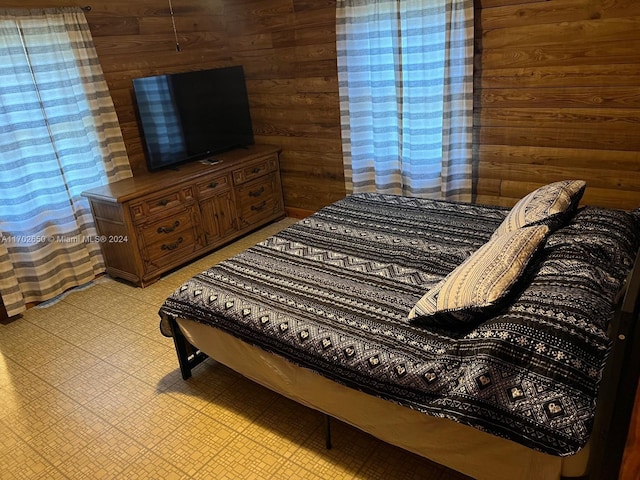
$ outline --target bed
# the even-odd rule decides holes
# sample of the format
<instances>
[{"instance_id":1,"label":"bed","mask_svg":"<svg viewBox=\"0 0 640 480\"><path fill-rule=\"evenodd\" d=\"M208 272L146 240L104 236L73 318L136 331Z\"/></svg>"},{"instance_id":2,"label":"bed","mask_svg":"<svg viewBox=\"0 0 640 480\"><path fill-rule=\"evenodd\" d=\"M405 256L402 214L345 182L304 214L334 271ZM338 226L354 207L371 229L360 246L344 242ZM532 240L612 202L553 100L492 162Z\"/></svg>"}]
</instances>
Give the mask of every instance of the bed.
<instances>
[{"instance_id":1,"label":"bed","mask_svg":"<svg viewBox=\"0 0 640 480\"><path fill-rule=\"evenodd\" d=\"M526 196L511 209L499 207L371 193L354 194L324 208L249 249L189 279L166 300L160 310L162 334L173 337L183 377L188 379L194 366L208 356L271 389L401 447L477 479L519 479L608 478L601 473L617 469L637 379L631 344L638 311L640 229L640 213L578 205L586 184L573 180L549 184Z\"/></svg>"}]
</instances>

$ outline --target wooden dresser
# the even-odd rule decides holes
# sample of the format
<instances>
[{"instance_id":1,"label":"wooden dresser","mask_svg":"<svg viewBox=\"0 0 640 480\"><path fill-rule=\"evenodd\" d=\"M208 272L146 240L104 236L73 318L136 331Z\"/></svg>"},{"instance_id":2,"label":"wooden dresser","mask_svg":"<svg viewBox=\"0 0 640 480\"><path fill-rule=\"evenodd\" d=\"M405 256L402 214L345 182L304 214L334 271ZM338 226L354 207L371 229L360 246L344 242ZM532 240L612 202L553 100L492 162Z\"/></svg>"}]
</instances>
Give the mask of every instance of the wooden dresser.
<instances>
[{"instance_id":1,"label":"wooden dresser","mask_svg":"<svg viewBox=\"0 0 640 480\"><path fill-rule=\"evenodd\" d=\"M164 170L137 176L83 192L83 196L88 198L98 233L97 237L88 241L99 241L109 275L127 280L143 287L154 282L164 273L185 263L267 223L285 217L279 166L279 147L255 145L248 148L222 153L212 158L218 163L206 164L197 161L178 166L175 170Z\"/></svg>"}]
</instances>

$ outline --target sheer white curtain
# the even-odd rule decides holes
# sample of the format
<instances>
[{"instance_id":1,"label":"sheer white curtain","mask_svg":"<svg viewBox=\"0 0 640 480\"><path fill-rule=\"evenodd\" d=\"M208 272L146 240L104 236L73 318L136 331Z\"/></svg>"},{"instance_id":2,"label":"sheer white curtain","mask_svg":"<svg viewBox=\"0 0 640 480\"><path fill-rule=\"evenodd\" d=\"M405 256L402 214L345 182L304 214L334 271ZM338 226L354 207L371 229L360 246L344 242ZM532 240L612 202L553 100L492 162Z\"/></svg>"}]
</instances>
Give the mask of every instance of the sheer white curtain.
<instances>
[{"instance_id":1,"label":"sheer white curtain","mask_svg":"<svg viewBox=\"0 0 640 480\"><path fill-rule=\"evenodd\" d=\"M81 195L81 191L132 175L114 108L94 47L87 23L81 8L40 10L0 10L0 153L0 293L8 314L12 316L24 310L27 303L47 300L69 288L88 282L105 269L98 244L90 241L95 232L88 203Z\"/></svg>"},{"instance_id":2,"label":"sheer white curtain","mask_svg":"<svg viewBox=\"0 0 640 480\"><path fill-rule=\"evenodd\" d=\"M337 21L337 48L343 146L346 186L348 192L369 191L465 201L470 201L472 189L473 29L473 0L338 0Z\"/></svg>"}]
</instances>

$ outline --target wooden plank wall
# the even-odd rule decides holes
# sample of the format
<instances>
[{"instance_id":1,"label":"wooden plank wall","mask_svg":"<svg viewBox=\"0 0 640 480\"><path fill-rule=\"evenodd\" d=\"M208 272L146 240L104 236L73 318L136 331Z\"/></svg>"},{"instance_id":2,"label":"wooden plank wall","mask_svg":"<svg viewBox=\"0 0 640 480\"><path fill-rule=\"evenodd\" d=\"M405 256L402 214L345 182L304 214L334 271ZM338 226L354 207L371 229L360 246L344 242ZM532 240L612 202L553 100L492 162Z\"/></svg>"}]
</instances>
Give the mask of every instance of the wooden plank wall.
<instances>
[{"instance_id":1,"label":"wooden plank wall","mask_svg":"<svg viewBox=\"0 0 640 480\"><path fill-rule=\"evenodd\" d=\"M509 205L540 184L563 178L585 178L589 184L584 202L632 209L640 206L640 81L640 1L629 0L476 0L475 147L474 159L479 178L476 186L477 202ZM339 104L335 58L335 0L172 0L181 52L176 51L168 0L88 0L93 9L87 15L99 55L115 103L134 173L139 174L146 169L133 101L130 79L141 76L238 64L245 66L256 141L283 146L282 165L285 203L289 210L312 211L344 196L339 118ZM10 0L3 7L55 7L61 0ZM61 3L85 5L77 0Z\"/></svg>"},{"instance_id":2,"label":"wooden plank wall","mask_svg":"<svg viewBox=\"0 0 640 480\"><path fill-rule=\"evenodd\" d=\"M481 0L476 20L475 106L475 156L478 171L477 202L509 205L537 186L562 178L583 178L589 183L583 202L614 207L637 208L640 204L640 4L637 0Z\"/></svg>"},{"instance_id":3,"label":"wooden plank wall","mask_svg":"<svg viewBox=\"0 0 640 480\"><path fill-rule=\"evenodd\" d=\"M280 145L284 148L281 160L283 188L286 208L313 211L345 196L340 127L335 38L335 0L225 0L224 12L230 46L234 60L244 65L247 75L252 117L257 141Z\"/></svg>"}]
</instances>

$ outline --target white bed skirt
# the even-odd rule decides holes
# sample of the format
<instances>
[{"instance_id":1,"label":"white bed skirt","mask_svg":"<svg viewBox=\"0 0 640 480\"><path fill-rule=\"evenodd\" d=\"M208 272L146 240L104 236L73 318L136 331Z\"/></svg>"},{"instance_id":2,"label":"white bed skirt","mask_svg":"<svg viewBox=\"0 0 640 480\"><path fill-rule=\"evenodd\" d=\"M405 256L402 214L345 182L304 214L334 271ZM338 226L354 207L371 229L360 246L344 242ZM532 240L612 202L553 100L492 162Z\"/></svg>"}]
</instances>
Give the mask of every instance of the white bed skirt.
<instances>
[{"instance_id":1,"label":"white bed skirt","mask_svg":"<svg viewBox=\"0 0 640 480\"><path fill-rule=\"evenodd\" d=\"M561 476L578 477L585 474L588 460L588 446L575 455L561 458L538 452L513 442L446 419L436 418L336 383L308 369L300 367L279 356L244 342L219 329L189 320L178 319L179 327L188 341L212 358L254 381L299 403L327 414L389 443L480 480L558 480Z\"/></svg>"}]
</instances>

